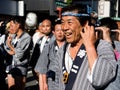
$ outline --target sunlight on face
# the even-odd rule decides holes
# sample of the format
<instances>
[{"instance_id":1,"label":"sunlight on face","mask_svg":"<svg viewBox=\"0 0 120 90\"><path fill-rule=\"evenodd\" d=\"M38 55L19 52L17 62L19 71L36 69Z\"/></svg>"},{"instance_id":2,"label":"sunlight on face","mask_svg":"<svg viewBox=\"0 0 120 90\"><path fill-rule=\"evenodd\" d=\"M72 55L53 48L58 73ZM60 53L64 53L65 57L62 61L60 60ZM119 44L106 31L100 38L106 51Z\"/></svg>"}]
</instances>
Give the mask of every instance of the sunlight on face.
<instances>
[{"instance_id":1,"label":"sunlight on face","mask_svg":"<svg viewBox=\"0 0 120 90\"><path fill-rule=\"evenodd\" d=\"M45 35L48 35L51 31L51 21L46 19L46 21L45 19L42 23L42 30Z\"/></svg>"},{"instance_id":2,"label":"sunlight on face","mask_svg":"<svg viewBox=\"0 0 120 90\"><path fill-rule=\"evenodd\" d=\"M56 26L55 24L55 28L54 32L53 32L56 38L56 40L61 41L63 41L65 36L64 37L64 33L62 29L61 24L57 24Z\"/></svg>"},{"instance_id":3,"label":"sunlight on face","mask_svg":"<svg viewBox=\"0 0 120 90\"><path fill-rule=\"evenodd\" d=\"M82 30L82 26L81 26L79 21L78 20L75 16L63 16L62 19L62 28L65 35L66 39L68 43L77 43L80 39L81 35L80 37L80 30Z\"/></svg>"}]
</instances>

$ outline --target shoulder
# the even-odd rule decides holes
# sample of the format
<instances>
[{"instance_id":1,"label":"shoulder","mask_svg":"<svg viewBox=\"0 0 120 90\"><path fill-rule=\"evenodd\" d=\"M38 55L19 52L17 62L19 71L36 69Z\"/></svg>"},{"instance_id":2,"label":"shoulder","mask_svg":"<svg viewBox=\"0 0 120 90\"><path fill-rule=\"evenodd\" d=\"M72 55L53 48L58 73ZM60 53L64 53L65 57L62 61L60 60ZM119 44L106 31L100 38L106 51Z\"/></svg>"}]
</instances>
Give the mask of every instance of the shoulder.
<instances>
[{"instance_id":1,"label":"shoulder","mask_svg":"<svg viewBox=\"0 0 120 90\"><path fill-rule=\"evenodd\" d=\"M113 48L112 45L112 43L105 40L100 39L98 42L97 47L98 48L105 48L103 47L107 48L105 47Z\"/></svg>"},{"instance_id":2,"label":"shoulder","mask_svg":"<svg viewBox=\"0 0 120 90\"><path fill-rule=\"evenodd\" d=\"M21 37L21 39L32 39L30 35L26 32L25 31Z\"/></svg>"},{"instance_id":3,"label":"shoulder","mask_svg":"<svg viewBox=\"0 0 120 90\"><path fill-rule=\"evenodd\" d=\"M35 32L33 35L33 37L38 37L39 36L39 32Z\"/></svg>"},{"instance_id":4,"label":"shoulder","mask_svg":"<svg viewBox=\"0 0 120 90\"><path fill-rule=\"evenodd\" d=\"M120 41L114 41L115 47L117 50L118 51L120 52Z\"/></svg>"},{"instance_id":5,"label":"shoulder","mask_svg":"<svg viewBox=\"0 0 120 90\"><path fill-rule=\"evenodd\" d=\"M59 49L57 52L58 55L64 54L64 53L66 50L66 48L68 44L67 43L63 43L65 44L60 48Z\"/></svg>"}]
</instances>

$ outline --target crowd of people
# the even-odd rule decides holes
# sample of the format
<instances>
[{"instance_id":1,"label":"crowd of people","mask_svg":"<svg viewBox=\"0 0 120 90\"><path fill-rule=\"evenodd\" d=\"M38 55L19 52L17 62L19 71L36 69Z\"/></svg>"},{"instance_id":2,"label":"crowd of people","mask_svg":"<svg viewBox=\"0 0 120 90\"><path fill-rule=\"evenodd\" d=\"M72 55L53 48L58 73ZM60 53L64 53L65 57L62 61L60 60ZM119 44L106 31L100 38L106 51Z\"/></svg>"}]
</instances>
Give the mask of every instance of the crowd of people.
<instances>
[{"instance_id":1,"label":"crowd of people","mask_svg":"<svg viewBox=\"0 0 120 90\"><path fill-rule=\"evenodd\" d=\"M3 81L2 83L0 82L0 90L25 90L25 86L28 67L31 65L34 76L38 80L39 86L39 90L120 90L120 30L115 20L109 17L105 17L99 20L95 13L89 13L85 5L71 5L63 8L61 15L61 19L55 20L55 24L53 27L51 20L47 19L47 18L38 24L37 29L32 36L25 30L25 20L20 17L15 17L11 18L5 25L4 29L0 27L0 31L4 30L6 31L1 32L0 39L0 81ZM7 89L5 89L6 81L5 83L5 78L7 78ZM3 27L4 22L0 22L0 26Z\"/></svg>"}]
</instances>

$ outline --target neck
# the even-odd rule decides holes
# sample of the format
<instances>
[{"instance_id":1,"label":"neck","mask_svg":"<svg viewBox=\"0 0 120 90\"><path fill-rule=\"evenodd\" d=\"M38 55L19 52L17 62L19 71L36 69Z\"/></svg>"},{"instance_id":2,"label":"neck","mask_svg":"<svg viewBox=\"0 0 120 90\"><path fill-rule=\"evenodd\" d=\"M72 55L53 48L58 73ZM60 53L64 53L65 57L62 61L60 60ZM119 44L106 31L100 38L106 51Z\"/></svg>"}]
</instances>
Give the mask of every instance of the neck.
<instances>
[{"instance_id":1,"label":"neck","mask_svg":"<svg viewBox=\"0 0 120 90\"><path fill-rule=\"evenodd\" d=\"M66 42L64 41L60 41L56 40L57 44L59 48Z\"/></svg>"},{"instance_id":2,"label":"neck","mask_svg":"<svg viewBox=\"0 0 120 90\"><path fill-rule=\"evenodd\" d=\"M82 40L80 40L76 43L77 42L71 43L71 46L72 48L81 46L82 44Z\"/></svg>"},{"instance_id":3,"label":"neck","mask_svg":"<svg viewBox=\"0 0 120 90\"><path fill-rule=\"evenodd\" d=\"M18 38L22 35L23 31L24 30L19 29L17 33L17 38Z\"/></svg>"},{"instance_id":4,"label":"neck","mask_svg":"<svg viewBox=\"0 0 120 90\"><path fill-rule=\"evenodd\" d=\"M69 49L70 55L72 59L73 57L73 61L74 60L81 45L82 45L82 41L80 39L79 42L74 44L71 44L70 48Z\"/></svg>"}]
</instances>

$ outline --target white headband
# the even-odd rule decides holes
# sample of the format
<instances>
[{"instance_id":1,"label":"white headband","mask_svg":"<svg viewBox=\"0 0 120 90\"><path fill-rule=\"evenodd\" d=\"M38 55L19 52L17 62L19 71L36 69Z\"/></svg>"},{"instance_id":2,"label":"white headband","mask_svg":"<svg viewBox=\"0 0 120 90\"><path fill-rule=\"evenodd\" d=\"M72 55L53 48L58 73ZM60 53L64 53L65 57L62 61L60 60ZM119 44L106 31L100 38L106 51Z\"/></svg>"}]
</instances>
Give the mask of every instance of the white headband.
<instances>
[{"instance_id":1,"label":"white headband","mask_svg":"<svg viewBox=\"0 0 120 90\"><path fill-rule=\"evenodd\" d=\"M91 15L87 14L82 13L84 14L79 13L69 12L65 12L61 14L63 15L61 16L78 16L76 17L85 16L89 16Z\"/></svg>"}]
</instances>

